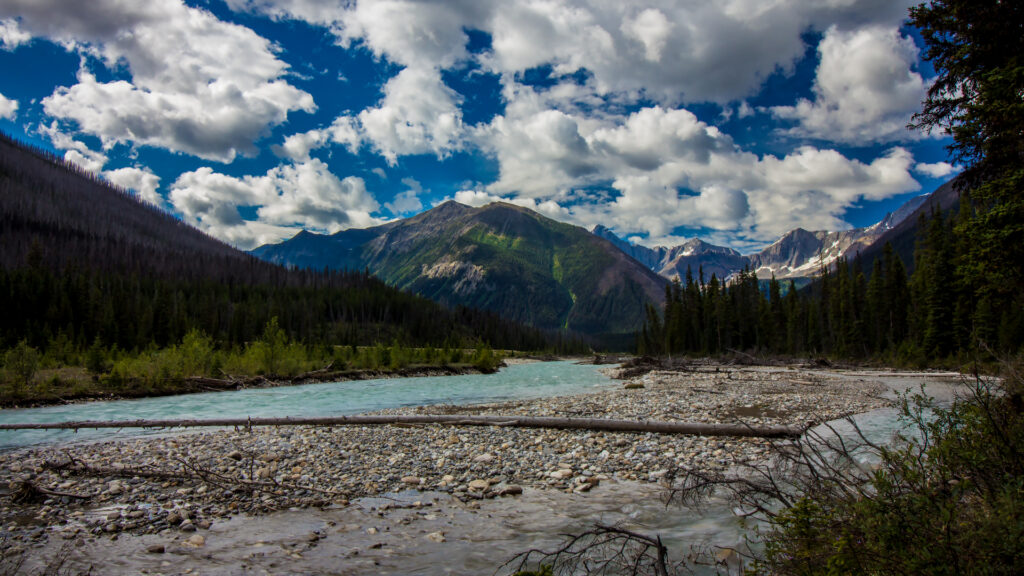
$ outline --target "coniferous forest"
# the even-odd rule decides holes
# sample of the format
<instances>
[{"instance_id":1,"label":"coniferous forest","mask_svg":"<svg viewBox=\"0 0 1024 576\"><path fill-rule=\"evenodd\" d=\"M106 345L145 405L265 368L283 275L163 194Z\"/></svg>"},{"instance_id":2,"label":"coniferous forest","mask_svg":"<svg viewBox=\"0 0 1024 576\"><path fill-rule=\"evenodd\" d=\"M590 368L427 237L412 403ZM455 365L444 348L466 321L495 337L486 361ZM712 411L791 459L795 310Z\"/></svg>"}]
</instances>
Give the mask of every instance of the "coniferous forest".
<instances>
[{"instance_id":1,"label":"coniferous forest","mask_svg":"<svg viewBox=\"0 0 1024 576\"><path fill-rule=\"evenodd\" d=\"M637 336L638 353L654 355L715 355L738 351L772 355L802 356L813 355L855 360L877 360L896 365L960 365L968 361L1016 354L1024 340L1024 313L1019 294L1005 289L1009 270L978 267L971 238L979 233L969 211L935 211L917 221L914 255L908 266L888 242L879 256L868 262L843 258L828 266L822 266L815 281L803 289L772 278L766 288L749 269L724 283L714 276L705 281L700 270L696 278L692 272L666 289L666 304L662 312L649 305L644 328Z\"/></svg>"},{"instance_id":2,"label":"coniferous forest","mask_svg":"<svg viewBox=\"0 0 1024 576\"><path fill-rule=\"evenodd\" d=\"M0 316L0 348L10 348L22 341L36 349L84 351L96 343L126 351L174 345L193 329L209 336L221 347L239 346L259 338L274 317L288 338L310 345L368 345L399 342L406 346L469 347L484 343L497 348L528 350L556 349L559 340L534 329L503 320L494 314L466 308L449 310L423 298L393 289L363 271L314 271L290 269L263 262L206 235L166 213L44 151L32 149L0 135L0 290L6 310Z\"/></svg>"},{"instance_id":3,"label":"coniferous forest","mask_svg":"<svg viewBox=\"0 0 1024 576\"><path fill-rule=\"evenodd\" d=\"M669 288L663 313L648 307L646 325L638 337L638 350L652 354L717 354L731 349L772 354L821 355L923 366L933 364L961 365L969 361L1011 357L1021 352L1024 339L1024 157L1022 82L1020 8L1015 3L947 1L919 5L910 11L910 23L920 28L926 47L924 55L939 73L911 127L927 132L947 133L954 138L948 152L965 169L952 183L960 199L950 211L933 210L916 222L913 253L901 255L890 245L869 260L842 260L821 269L816 281L804 289L783 291L773 278L765 295L759 292L756 278L749 271L726 283L713 277L708 281L691 275Z\"/></svg>"}]
</instances>

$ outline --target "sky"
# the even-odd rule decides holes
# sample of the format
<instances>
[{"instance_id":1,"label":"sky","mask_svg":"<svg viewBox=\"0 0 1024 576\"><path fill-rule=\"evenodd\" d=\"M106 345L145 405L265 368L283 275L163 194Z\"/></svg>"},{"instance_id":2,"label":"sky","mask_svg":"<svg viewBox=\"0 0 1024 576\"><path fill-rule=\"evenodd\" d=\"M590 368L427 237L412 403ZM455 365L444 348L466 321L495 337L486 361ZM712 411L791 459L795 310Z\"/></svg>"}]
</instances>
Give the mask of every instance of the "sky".
<instances>
[{"instance_id":1,"label":"sky","mask_svg":"<svg viewBox=\"0 0 1024 576\"><path fill-rule=\"evenodd\" d=\"M289 238L302 229L323 233L370 226L413 215L449 199L476 206L501 199L589 229L600 223L638 244L672 246L694 237L747 252L758 250L793 228L836 230L873 224L914 195L930 192L960 169L947 158L948 136L906 129L934 77L918 33L904 23L912 1L898 0L375 0L90 0L0 0L0 129L23 141L46 148L242 250Z\"/></svg>"}]
</instances>

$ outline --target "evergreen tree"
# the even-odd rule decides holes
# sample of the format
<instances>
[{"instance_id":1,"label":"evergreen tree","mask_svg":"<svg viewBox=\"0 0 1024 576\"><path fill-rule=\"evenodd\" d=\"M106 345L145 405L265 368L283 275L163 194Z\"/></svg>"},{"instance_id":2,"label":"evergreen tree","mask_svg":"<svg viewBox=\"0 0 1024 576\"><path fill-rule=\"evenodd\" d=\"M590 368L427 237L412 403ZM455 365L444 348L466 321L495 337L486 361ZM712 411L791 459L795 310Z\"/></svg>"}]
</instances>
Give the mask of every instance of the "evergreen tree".
<instances>
[{"instance_id":1,"label":"evergreen tree","mask_svg":"<svg viewBox=\"0 0 1024 576\"><path fill-rule=\"evenodd\" d=\"M1024 209L1024 91L1024 4L1002 0L934 0L911 9L910 23L920 29L926 46L924 57L931 62L937 74L921 113L915 115L915 126L929 130L941 130L952 134L954 141L949 147L955 158L965 168L956 182L961 194L961 215L957 230L965 251L956 268L970 294L963 296L961 306L974 308L956 315L961 323L973 322L973 334L992 337L993 325L977 326L994 320L989 310L1001 308L999 347L1010 352L1021 345L1020 317L1024 317Z\"/></svg>"}]
</instances>

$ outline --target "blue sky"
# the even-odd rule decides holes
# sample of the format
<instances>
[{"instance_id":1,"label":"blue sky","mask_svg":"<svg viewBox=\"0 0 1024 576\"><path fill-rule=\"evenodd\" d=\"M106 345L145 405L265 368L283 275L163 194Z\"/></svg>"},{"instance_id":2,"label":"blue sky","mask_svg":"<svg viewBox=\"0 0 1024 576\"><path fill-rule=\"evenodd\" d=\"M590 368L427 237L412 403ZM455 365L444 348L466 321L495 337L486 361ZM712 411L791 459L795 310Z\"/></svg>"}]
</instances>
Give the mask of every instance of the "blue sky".
<instances>
[{"instance_id":1,"label":"blue sky","mask_svg":"<svg viewBox=\"0 0 1024 576\"><path fill-rule=\"evenodd\" d=\"M830 230L872 224L912 196L932 190L957 172L946 157L946 138L906 130L934 74L920 58L921 38L904 24L908 2L888 0L656 1L613 3L595 0L390 0L346 2L311 0L98 0L80 5L59 0L4 0L0 10L0 129L34 144L48 148L244 250L290 237L303 228L325 233L407 217L450 198L472 205L507 200L587 228L600 223L639 243L671 245L695 236L749 253L795 227Z\"/></svg>"}]
</instances>

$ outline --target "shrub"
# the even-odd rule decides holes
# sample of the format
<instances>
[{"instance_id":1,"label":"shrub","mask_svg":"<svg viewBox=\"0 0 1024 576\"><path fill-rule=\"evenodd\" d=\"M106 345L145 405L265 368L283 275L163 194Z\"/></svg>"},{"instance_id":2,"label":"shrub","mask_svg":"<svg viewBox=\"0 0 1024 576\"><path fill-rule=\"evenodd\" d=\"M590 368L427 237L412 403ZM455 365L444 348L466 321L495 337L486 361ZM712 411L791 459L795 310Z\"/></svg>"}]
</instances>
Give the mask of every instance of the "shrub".
<instances>
[{"instance_id":1,"label":"shrub","mask_svg":"<svg viewBox=\"0 0 1024 576\"><path fill-rule=\"evenodd\" d=\"M496 371L500 365L500 361L489 346L483 345L476 349L471 362L474 367L485 373L491 373Z\"/></svg>"},{"instance_id":2,"label":"shrub","mask_svg":"<svg viewBox=\"0 0 1024 576\"><path fill-rule=\"evenodd\" d=\"M845 490L835 490L830 497L815 489L771 520L761 572L777 574L1024 574L1024 425L1024 381L1016 370L1011 370L1001 382L978 380L972 385L972 396L946 409L919 395L902 400L902 417L917 434L903 437L895 447L878 447L879 465L858 484L845 475Z\"/></svg>"},{"instance_id":3,"label":"shrub","mask_svg":"<svg viewBox=\"0 0 1024 576\"><path fill-rule=\"evenodd\" d=\"M39 354L37 350L29 345L26 340L21 340L16 346L7 351L4 358L4 364L9 376L13 377L13 381L15 385L15 393L22 386L27 386L37 371L39 364Z\"/></svg>"}]
</instances>

